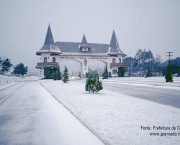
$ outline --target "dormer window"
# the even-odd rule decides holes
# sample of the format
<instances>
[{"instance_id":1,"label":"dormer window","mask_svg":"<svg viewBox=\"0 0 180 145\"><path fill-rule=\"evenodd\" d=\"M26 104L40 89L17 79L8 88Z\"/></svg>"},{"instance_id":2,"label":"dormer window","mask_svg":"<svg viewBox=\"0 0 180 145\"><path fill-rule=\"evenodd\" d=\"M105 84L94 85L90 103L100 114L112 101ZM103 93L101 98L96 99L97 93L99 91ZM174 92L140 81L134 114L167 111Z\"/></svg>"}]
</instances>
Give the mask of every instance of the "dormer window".
<instances>
[{"instance_id":1,"label":"dormer window","mask_svg":"<svg viewBox=\"0 0 180 145\"><path fill-rule=\"evenodd\" d=\"M82 51L88 51L88 47L84 47L83 46Z\"/></svg>"}]
</instances>

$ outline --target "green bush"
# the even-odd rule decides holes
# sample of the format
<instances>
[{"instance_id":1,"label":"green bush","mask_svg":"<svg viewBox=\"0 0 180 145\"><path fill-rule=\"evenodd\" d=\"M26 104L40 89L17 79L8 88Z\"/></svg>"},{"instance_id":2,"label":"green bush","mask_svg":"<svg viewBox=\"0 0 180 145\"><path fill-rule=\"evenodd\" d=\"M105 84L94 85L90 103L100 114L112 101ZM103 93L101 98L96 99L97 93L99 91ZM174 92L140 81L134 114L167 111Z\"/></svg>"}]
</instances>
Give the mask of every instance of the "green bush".
<instances>
[{"instance_id":1,"label":"green bush","mask_svg":"<svg viewBox=\"0 0 180 145\"><path fill-rule=\"evenodd\" d=\"M118 70L117 74L119 78L120 77L124 77L125 71L125 69L121 67L119 67Z\"/></svg>"},{"instance_id":2,"label":"green bush","mask_svg":"<svg viewBox=\"0 0 180 145\"><path fill-rule=\"evenodd\" d=\"M48 67L50 68L44 68L44 79L48 79L61 80L62 78L61 74L60 69L59 67L55 68L52 68Z\"/></svg>"},{"instance_id":3,"label":"green bush","mask_svg":"<svg viewBox=\"0 0 180 145\"><path fill-rule=\"evenodd\" d=\"M99 81L99 77L97 72L95 71L91 71L93 72L89 73L89 75L87 79L86 80L85 90L90 92L94 92L92 93L97 92L103 89L102 83L103 82Z\"/></svg>"}]
</instances>

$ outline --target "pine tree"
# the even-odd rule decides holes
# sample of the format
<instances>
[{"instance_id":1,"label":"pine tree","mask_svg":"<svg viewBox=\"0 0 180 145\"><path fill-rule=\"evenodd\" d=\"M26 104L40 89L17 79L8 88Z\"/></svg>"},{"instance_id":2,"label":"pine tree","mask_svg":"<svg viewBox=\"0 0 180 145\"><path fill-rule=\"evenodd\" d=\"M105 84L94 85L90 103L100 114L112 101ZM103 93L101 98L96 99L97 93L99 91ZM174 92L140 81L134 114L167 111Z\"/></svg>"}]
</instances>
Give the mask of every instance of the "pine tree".
<instances>
[{"instance_id":1,"label":"pine tree","mask_svg":"<svg viewBox=\"0 0 180 145\"><path fill-rule=\"evenodd\" d=\"M1 64L1 72L4 72L2 73L7 72L11 69L10 68L12 65L10 61L10 59L6 58L8 59L3 60L5 61L1 60L2 61Z\"/></svg>"},{"instance_id":2,"label":"pine tree","mask_svg":"<svg viewBox=\"0 0 180 145\"><path fill-rule=\"evenodd\" d=\"M61 80L62 78L61 71L60 73L60 68L58 66L57 71L57 80Z\"/></svg>"},{"instance_id":3,"label":"pine tree","mask_svg":"<svg viewBox=\"0 0 180 145\"><path fill-rule=\"evenodd\" d=\"M107 66L105 66L104 69L104 71L102 75L103 79L108 79L108 73Z\"/></svg>"},{"instance_id":4,"label":"pine tree","mask_svg":"<svg viewBox=\"0 0 180 145\"><path fill-rule=\"evenodd\" d=\"M166 75L165 76L166 82L173 82L173 80L171 68L171 63L169 62L167 66Z\"/></svg>"},{"instance_id":5,"label":"pine tree","mask_svg":"<svg viewBox=\"0 0 180 145\"><path fill-rule=\"evenodd\" d=\"M17 65L14 67L14 69L13 73L18 75L22 75L23 76L25 74L27 74L28 69L27 65L26 68L23 63L21 63Z\"/></svg>"},{"instance_id":6,"label":"pine tree","mask_svg":"<svg viewBox=\"0 0 180 145\"><path fill-rule=\"evenodd\" d=\"M145 76L145 77L149 77L153 75L152 74L150 68L148 66L147 71L147 72Z\"/></svg>"},{"instance_id":7,"label":"pine tree","mask_svg":"<svg viewBox=\"0 0 180 145\"><path fill-rule=\"evenodd\" d=\"M52 70L52 74L51 74L53 79L56 80L57 80L58 76L57 72L57 68L53 68Z\"/></svg>"},{"instance_id":8,"label":"pine tree","mask_svg":"<svg viewBox=\"0 0 180 145\"><path fill-rule=\"evenodd\" d=\"M88 78L89 74L89 72L86 72L85 77L86 78Z\"/></svg>"},{"instance_id":9,"label":"pine tree","mask_svg":"<svg viewBox=\"0 0 180 145\"><path fill-rule=\"evenodd\" d=\"M49 67L48 68L44 68L44 79L54 79L54 76L53 69Z\"/></svg>"},{"instance_id":10,"label":"pine tree","mask_svg":"<svg viewBox=\"0 0 180 145\"><path fill-rule=\"evenodd\" d=\"M91 71L93 72L89 73L89 75L87 79L86 80L85 90L90 92L94 92L92 93L97 92L103 89L102 83L103 82L99 81L99 77L96 71Z\"/></svg>"},{"instance_id":11,"label":"pine tree","mask_svg":"<svg viewBox=\"0 0 180 145\"><path fill-rule=\"evenodd\" d=\"M65 68L62 76L62 80L65 84L66 83L69 81L69 75L67 67L65 65Z\"/></svg>"},{"instance_id":12,"label":"pine tree","mask_svg":"<svg viewBox=\"0 0 180 145\"><path fill-rule=\"evenodd\" d=\"M121 67L119 67L118 70L117 74L119 78L120 77L124 77L125 71L125 69Z\"/></svg>"}]
</instances>

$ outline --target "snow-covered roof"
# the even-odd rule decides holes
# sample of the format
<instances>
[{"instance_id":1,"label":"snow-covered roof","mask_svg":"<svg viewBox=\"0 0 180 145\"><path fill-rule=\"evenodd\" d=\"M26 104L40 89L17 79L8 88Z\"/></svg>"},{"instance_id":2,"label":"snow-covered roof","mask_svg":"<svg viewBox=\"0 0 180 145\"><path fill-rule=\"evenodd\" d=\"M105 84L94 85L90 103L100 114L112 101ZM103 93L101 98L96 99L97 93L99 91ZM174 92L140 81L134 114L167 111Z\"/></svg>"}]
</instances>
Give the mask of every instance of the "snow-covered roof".
<instances>
[{"instance_id":1,"label":"snow-covered roof","mask_svg":"<svg viewBox=\"0 0 180 145\"><path fill-rule=\"evenodd\" d=\"M68 53L84 55L93 55L91 54L97 55L95 54L102 55L121 55L126 56L120 49L118 43L114 30L111 38L110 44L102 44L92 43L88 43L86 38L84 34L81 42L63 42L57 41L55 44L54 41L53 36L51 31L50 24L47 31L47 32L45 41L43 47L35 54L39 55L42 53L48 53L50 52L52 54L59 54L63 55L65 52L66 54ZM88 48L88 50L87 51L83 51L82 48Z\"/></svg>"},{"instance_id":2,"label":"snow-covered roof","mask_svg":"<svg viewBox=\"0 0 180 145\"><path fill-rule=\"evenodd\" d=\"M48 53L57 54L61 54L61 52L59 48L54 44L54 41L50 26L49 24L48 28L44 44L42 48L37 52L36 51L36 55L41 55L41 53Z\"/></svg>"}]
</instances>

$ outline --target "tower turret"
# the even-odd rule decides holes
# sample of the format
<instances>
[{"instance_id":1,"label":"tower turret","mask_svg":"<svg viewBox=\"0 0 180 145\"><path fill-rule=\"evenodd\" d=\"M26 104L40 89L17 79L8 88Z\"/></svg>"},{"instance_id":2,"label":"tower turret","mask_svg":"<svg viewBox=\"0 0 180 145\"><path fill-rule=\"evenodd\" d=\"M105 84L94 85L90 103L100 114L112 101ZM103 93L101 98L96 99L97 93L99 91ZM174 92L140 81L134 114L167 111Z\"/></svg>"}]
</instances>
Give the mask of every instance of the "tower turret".
<instances>
[{"instance_id":1,"label":"tower turret","mask_svg":"<svg viewBox=\"0 0 180 145\"><path fill-rule=\"evenodd\" d=\"M90 47L87 42L85 35L84 34L81 42L80 47L82 50L83 51L88 51Z\"/></svg>"},{"instance_id":2,"label":"tower turret","mask_svg":"<svg viewBox=\"0 0 180 145\"><path fill-rule=\"evenodd\" d=\"M109 50L108 55L120 55L127 56L120 50L116 35L114 29L113 31L110 43L109 48L110 46Z\"/></svg>"},{"instance_id":3,"label":"tower turret","mask_svg":"<svg viewBox=\"0 0 180 145\"><path fill-rule=\"evenodd\" d=\"M36 55L41 55L43 53L59 54L61 54L61 52L59 48L55 45L51 29L50 24L49 24L45 40L43 47L37 52L36 51Z\"/></svg>"}]
</instances>

